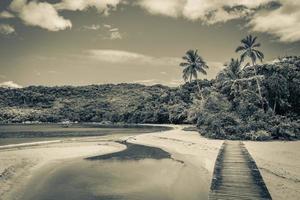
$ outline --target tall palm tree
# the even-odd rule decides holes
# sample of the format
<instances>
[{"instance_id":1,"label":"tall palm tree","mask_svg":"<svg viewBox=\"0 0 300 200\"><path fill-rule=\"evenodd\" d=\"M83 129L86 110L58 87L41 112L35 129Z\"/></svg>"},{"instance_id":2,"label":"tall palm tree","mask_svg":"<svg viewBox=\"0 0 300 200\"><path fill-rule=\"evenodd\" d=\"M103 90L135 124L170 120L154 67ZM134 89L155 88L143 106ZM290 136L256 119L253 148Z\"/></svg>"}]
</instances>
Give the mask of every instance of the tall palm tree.
<instances>
[{"instance_id":1,"label":"tall palm tree","mask_svg":"<svg viewBox=\"0 0 300 200\"><path fill-rule=\"evenodd\" d=\"M255 77L257 85L259 96L262 103L263 101L263 99L262 95L261 90L259 79L257 75L256 62L258 58L261 62L262 62L264 58L264 54L260 51L257 48L261 46L261 44L256 42L257 37L253 37L252 35L248 35L247 37L241 40L242 45L237 47L236 52L241 52L240 60L243 62L247 56L250 60L251 58L252 65L254 69Z\"/></svg>"},{"instance_id":2,"label":"tall palm tree","mask_svg":"<svg viewBox=\"0 0 300 200\"><path fill-rule=\"evenodd\" d=\"M179 64L181 65L179 66L184 67L183 72L183 78L186 83L187 81L192 82L193 78L196 80L197 85L202 101L203 99L202 93L198 80L198 73L201 73L205 75L207 74L206 69L208 69L209 68L205 61L198 55L198 50L188 50L185 55L181 58L185 61Z\"/></svg>"}]
</instances>

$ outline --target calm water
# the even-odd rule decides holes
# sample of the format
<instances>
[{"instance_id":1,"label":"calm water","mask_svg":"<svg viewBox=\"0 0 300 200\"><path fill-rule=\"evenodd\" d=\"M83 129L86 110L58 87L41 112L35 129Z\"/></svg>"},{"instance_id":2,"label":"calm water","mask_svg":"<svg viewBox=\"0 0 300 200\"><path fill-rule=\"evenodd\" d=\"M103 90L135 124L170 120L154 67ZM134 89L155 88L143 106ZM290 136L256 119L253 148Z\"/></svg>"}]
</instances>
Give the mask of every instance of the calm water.
<instances>
[{"instance_id":1,"label":"calm water","mask_svg":"<svg viewBox=\"0 0 300 200\"><path fill-rule=\"evenodd\" d=\"M21 200L184 200L196 200L207 199L207 194L204 188L208 185L201 178L201 174L185 164L171 159L168 153L157 148L152 148L139 145L131 145L123 152L117 153L85 159L71 161L63 164L50 166L39 171L30 181L22 192L18 193Z\"/></svg>"},{"instance_id":2,"label":"calm water","mask_svg":"<svg viewBox=\"0 0 300 200\"><path fill-rule=\"evenodd\" d=\"M7 125L0 125L0 145L15 144L29 142L33 142L49 140L55 140L63 138L74 137L96 136L100 136L116 134L128 135L160 131L169 129L165 127L143 126L133 126L135 125L127 126L115 126L115 127L107 125L83 124L74 124L66 126L61 124L32 124L28 125L24 124L11 124Z\"/></svg>"}]
</instances>

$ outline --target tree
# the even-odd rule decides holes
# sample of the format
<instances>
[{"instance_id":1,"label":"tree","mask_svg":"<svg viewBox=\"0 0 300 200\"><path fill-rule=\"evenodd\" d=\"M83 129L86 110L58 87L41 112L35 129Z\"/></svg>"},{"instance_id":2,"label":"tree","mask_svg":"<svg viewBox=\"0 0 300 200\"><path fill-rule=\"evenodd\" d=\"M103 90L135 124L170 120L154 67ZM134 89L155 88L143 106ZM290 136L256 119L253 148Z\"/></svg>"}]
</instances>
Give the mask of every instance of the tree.
<instances>
[{"instance_id":1,"label":"tree","mask_svg":"<svg viewBox=\"0 0 300 200\"><path fill-rule=\"evenodd\" d=\"M197 85L202 101L203 100L203 96L202 93L198 80L198 73L201 73L205 75L207 74L206 69L208 69L209 68L204 60L198 54L198 50L188 50L185 55L181 58L185 61L179 64L181 65L179 66L184 67L183 72L183 78L185 82L189 81L191 84L193 77L196 81Z\"/></svg>"},{"instance_id":2,"label":"tree","mask_svg":"<svg viewBox=\"0 0 300 200\"><path fill-rule=\"evenodd\" d=\"M237 47L236 52L241 52L241 54L240 59L242 63L245 59L247 57L251 59L252 65L254 69L255 77L257 85L259 96L260 99L263 105L263 99L261 91L261 87L260 85L259 78L257 75L256 62L258 58L261 62L262 62L264 58L264 54L260 51L256 49L261 46L261 44L256 42L257 37L252 37L254 36L250 35L245 38L241 40L242 45Z\"/></svg>"},{"instance_id":3,"label":"tree","mask_svg":"<svg viewBox=\"0 0 300 200\"><path fill-rule=\"evenodd\" d=\"M268 91L268 98L272 104L273 109L274 113L276 113L277 107L283 108L285 107L286 109L289 105L288 100L289 97L288 82L284 76L280 74L275 73L269 77L268 78L266 81L266 87Z\"/></svg>"},{"instance_id":4,"label":"tree","mask_svg":"<svg viewBox=\"0 0 300 200\"><path fill-rule=\"evenodd\" d=\"M225 63L225 67L218 75L216 81L217 88L224 94L228 95L226 96L230 96L233 94L239 93L245 81L242 77L241 69L245 67L240 66L242 64L240 60L231 58L229 64Z\"/></svg>"}]
</instances>

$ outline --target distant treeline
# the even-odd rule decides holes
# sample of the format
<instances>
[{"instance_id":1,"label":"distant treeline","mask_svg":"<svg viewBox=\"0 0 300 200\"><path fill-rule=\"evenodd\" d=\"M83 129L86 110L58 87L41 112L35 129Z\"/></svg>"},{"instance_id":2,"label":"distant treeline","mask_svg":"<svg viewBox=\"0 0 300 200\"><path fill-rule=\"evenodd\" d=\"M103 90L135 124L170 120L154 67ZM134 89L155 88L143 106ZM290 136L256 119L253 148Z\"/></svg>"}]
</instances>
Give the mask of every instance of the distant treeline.
<instances>
[{"instance_id":1,"label":"distant treeline","mask_svg":"<svg viewBox=\"0 0 300 200\"><path fill-rule=\"evenodd\" d=\"M10 89L0 88L0 122L22 122L29 121L52 122L70 121L87 122L110 122L114 123L118 122L131 123L187 123L187 110L192 103L192 98L196 86L190 85L186 85L176 88L170 88L162 85L146 86L138 84L120 84L116 85L110 84L104 85L95 85L75 87L70 86L54 87L34 86L18 89ZM211 86L212 81L203 81L207 86Z\"/></svg>"},{"instance_id":2,"label":"distant treeline","mask_svg":"<svg viewBox=\"0 0 300 200\"><path fill-rule=\"evenodd\" d=\"M30 121L51 122L57 122L66 121L115 123L119 122L128 123L189 123L196 124L202 134L214 138L249 139L260 140L282 138L286 139L299 138L300 94L300 57L283 57L270 64L256 65L257 75L260 79L261 93L261 99L258 95L256 81L253 77L253 66L248 66L240 70L234 65L241 65L233 60L224 68L214 80L198 80L199 88L195 80L175 88L171 88L163 85L146 86L138 84L117 84L95 85L75 87L68 86L56 87L32 86L20 89L12 89L0 88L0 119L1 123ZM201 99L198 92L201 87Z\"/></svg>"}]
</instances>

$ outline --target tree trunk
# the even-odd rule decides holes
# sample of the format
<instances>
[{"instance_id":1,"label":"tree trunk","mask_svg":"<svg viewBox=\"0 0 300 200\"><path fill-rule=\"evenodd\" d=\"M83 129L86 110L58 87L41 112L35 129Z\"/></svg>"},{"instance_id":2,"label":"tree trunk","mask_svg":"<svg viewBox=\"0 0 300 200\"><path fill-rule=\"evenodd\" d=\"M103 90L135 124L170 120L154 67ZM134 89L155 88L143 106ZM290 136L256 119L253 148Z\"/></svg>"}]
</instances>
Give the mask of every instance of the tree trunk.
<instances>
[{"instance_id":1,"label":"tree trunk","mask_svg":"<svg viewBox=\"0 0 300 200\"><path fill-rule=\"evenodd\" d=\"M202 104L204 100L203 96L202 91L199 84L198 79L196 79L197 85L199 91L200 99L201 97L201 102Z\"/></svg>"},{"instance_id":2,"label":"tree trunk","mask_svg":"<svg viewBox=\"0 0 300 200\"><path fill-rule=\"evenodd\" d=\"M273 108L273 112L276 113L276 109L277 101L275 100Z\"/></svg>"},{"instance_id":3,"label":"tree trunk","mask_svg":"<svg viewBox=\"0 0 300 200\"><path fill-rule=\"evenodd\" d=\"M253 65L256 78L256 80L258 91L261 104L262 104L262 108L264 108L263 101L262 93L261 92L261 88L258 77L257 76L256 64L253 60L252 63Z\"/></svg>"}]
</instances>

